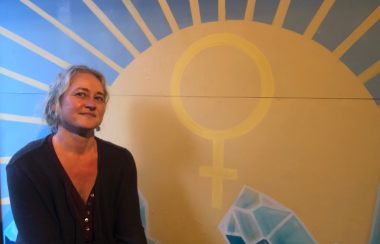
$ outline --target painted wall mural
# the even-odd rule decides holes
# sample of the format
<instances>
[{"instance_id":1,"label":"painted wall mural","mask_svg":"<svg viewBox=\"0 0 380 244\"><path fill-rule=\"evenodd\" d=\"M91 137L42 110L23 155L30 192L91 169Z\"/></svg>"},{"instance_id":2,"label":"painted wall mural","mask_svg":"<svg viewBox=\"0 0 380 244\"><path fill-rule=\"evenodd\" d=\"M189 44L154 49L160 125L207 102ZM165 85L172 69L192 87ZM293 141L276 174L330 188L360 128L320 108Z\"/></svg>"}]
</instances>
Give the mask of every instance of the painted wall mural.
<instances>
[{"instance_id":1,"label":"painted wall mural","mask_svg":"<svg viewBox=\"0 0 380 244\"><path fill-rule=\"evenodd\" d=\"M237 200L223 219L220 225L220 230L225 235L226 243L258 243L262 244L275 243L302 243L307 244L316 242L311 235L293 212L275 201L269 197L248 187L244 186Z\"/></svg>"},{"instance_id":2,"label":"painted wall mural","mask_svg":"<svg viewBox=\"0 0 380 244\"><path fill-rule=\"evenodd\" d=\"M380 0L96 0L61 0L55 1L33 0L1 0L0 5L0 153L1 215L4 243L13 243L17 234L10 209L5 171L6 165L13 153L28 142L50 133L41 117L43 103L49 84L60 70L70 65L83 63L102 71L107 78L111 95L105 119L98 136L127 147L134 154L138 169L142 219L151 243L293 243L380 243L380 149L380 47Z\"/></svg>"}]
</instances>

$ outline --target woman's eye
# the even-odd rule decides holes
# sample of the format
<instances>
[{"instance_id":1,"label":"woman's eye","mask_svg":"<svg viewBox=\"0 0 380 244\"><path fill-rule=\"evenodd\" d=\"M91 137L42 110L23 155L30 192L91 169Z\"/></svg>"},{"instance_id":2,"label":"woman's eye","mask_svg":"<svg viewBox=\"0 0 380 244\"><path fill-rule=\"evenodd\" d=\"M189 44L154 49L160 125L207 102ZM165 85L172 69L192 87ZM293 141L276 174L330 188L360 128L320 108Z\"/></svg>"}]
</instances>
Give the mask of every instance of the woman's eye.
<instances>
[{"instance_id":1,"label":"woman's eye","mask_svg":"<svg viewBox=\"0 0 380 244\"><path fill-rule=\"evenodd\" d=\"M96 100L100 102L104 102L104 100L105 100L103 96L96 96L95 99Z\"/></svg>"},{"instance_id":2,"label":"woman's eye","mask_svg":"<svg viewBox=\"0 0 380 244\"><path fill-rule=\"evenodd\" d=\"M85 97L86 95L86 93L82 92L78 92L73 95L80 97Z\"/></svg>"}]
</instances>

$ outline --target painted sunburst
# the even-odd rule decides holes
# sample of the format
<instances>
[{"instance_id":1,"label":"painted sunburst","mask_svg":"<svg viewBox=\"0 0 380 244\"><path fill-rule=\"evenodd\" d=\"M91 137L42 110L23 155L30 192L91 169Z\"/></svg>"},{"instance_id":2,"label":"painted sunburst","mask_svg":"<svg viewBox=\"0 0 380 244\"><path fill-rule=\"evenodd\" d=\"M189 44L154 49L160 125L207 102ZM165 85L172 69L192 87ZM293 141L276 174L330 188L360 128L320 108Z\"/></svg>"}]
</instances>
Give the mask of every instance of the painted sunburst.
<instances>
[{"instance_id":1,"label":"painted sunburst","mask_svg":"<svg viewBox=\"0 0 380 244\"><path fill-rule=\"evenodd\" d=\"M55 1L3 0L0 4L0 147L2 223L4 229L12 224L5 172L5 167L13 153L29 141L47 134L49 130L41 117L41 107L50 82L60 70L72 64L85 63L101 71L106 75L112 95L101 136L133 149L139 168L142 192L150 204L150 230L153 237L165 243L181 240L181 236L192 236L182 243L211 243L224 240L218 232L218 223L244 184L257 184L256 188L275 195L300 215L320 243L337 241L342 235L316 230L320 219L315 221L307 213L307 207L299 205L265 185L266 179L252 180L243 163L235 163L251 150L244 145L250 144L256 152L263 146L252 138L264 136L256 127L261 126L261 131L279 131L271 122L278 120L284 103L305 112L303 119L307 122L312 121L305 115L311 108L317 115L330 114L311 102L319 101L328 106L337 101L335 109L348 109L338 101L361 104L370 115L363 114L363 118L372 118L372 128L379 124L380 85L379 36L380 1L290 0L162 0L83 1L69 0ZM178 151L194 150L210 157L183 158L179 155L170 156L173 144ZM375 201L379 178L370 174L371 191L362 198ZM184 214L181 220L199 226L193 230L182 228L177 218L183 209ZM370 138L367 151L360 147L363 156L376 146L379 137ZM164 177L175 178L187 170L191 173L174 182L185 185L180 188ZM166 136L166 143L155 139L164 135L156 130L173 130L175 135ZM163 203L172 207L173 217L159 210ZM242 156L228 153L240 144L235 141L240 139ZM364 226L356 240L363 242L368 235ZM374 215L372 229L379 228L379 210ZM187 193L179 200L168 200L184 189ZM151 186L152 182L166 189L159 193ZM174 225L172 230L159 222L164 219ZM380 241L380 236L373 231L371 242ZM258 163L257 170L268 173L267 168ZM329 176L345 177L352 174L336 173ZM146 125L151 119L156 119L157 126ZM371 165L368 171L378 172L379 167ZM345 122L334 116L332 124ZM308 104L308 110L297 106L301 103ZM181 167L173 165L166 161L183 163ZM192 184L204 190L195 193ZM223 68L232 75L222 77ZM334 171L334 167L317 168L313 170L328 169ZM167 175L162 168L173 169ZM283 128L293 128L284 121ZM251 160L263 159L250 156L245 157ZM358 105L353 111L361 111L362 107ZM218 84L204 81L221 80ZM342 111L345 117L352 110ZM282 154L284 162L291 159ZM369 126L363 120L359 126ZM373 208L364 214L374 214ZM143 113L159 115L154 118ZM130 116L138 120L132 124ZM177 143L177 135L184 143ZM231 83L231 77L240 77ZM373 206L380 208L379 200ZM197 141L195 147L189 140Z\"/></svg>"}]
</instances>

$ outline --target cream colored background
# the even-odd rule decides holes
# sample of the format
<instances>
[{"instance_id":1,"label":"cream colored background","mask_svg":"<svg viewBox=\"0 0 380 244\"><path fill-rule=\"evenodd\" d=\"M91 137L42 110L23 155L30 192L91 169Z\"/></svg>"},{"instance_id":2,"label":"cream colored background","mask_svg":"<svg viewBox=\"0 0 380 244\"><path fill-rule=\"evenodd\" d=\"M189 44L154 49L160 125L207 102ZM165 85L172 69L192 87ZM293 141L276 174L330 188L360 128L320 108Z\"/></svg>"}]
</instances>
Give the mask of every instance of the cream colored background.
<instances>
[{"instance_id":1,"label":"cream colored background","mask_svg":"<svg viewBox=\"0 0 380 244\"><path fill-rule=\"evenodd\" d=\"M232 204L243 186L248 185L268 195L295 212L318 243L366 243L369 238L377 188L380 182L380 134L376 132L380 127L380 111L360 80L329 51L317 43L293 32L259 23L227 22L206 24L188 28L167 37L143 53L127 67L110 88L111 96L106 117L99 135L129 148L134 155L138 166L139 186L149 205L149 236L163 243L224 243L223 237L218 230L219 222ZM171 81L174 67L188 46L203 38L216 33L230 33L249 41L259 49L270 64L274 81L274 96L270 98L260 98L261 81L257 65L242 52L230 46L209 47L194 57L185 70L181 84L182 101L189 116L203 126L212 129L225 129L237 124L254 111L260 99L271 99L271 105L262 121L245 135L225 140L224 155L224 167L237 170L237 180L223 180L222 208L212 207L212 186L210 177L200 177L199 168L203 166L212 166L212 141L199 136L182 124L172 106Z\"/></svg>"}]
</instances>

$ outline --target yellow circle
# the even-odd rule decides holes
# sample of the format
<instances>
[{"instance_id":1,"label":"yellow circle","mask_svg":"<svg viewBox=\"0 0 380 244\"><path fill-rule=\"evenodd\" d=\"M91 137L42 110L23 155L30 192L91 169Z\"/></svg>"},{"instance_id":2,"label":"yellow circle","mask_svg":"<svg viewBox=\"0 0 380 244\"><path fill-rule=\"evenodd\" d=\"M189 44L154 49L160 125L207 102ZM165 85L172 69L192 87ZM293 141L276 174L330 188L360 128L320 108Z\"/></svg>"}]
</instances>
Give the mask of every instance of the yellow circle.
<instances>
[{"instance_id":1,"label":"yellow circle","mask_svg":"<svg viewBox=\"0 0 380 244\"><path fill-rule=\"evenodd\" d=\"M246 133L256 126L264 117L270 106L274 91L274 85L272 73L269 62L267 60L257 47L250 42L236 35L225 33L220 33L207 36L190 45L181 56L175 66L174 69L171 80L171 99L173 107L180 121L190 130L202 137L209 139L225 139L240 136ZM236 48L243 52L255 62L259 70L261 81L261 88L259 102L256 109L251 112L248 117L236 125L228 129L216 130L204 127L189 116L180 98L180 84L184 71L193 58L202 51L208 48L218 46L224 46L224 45Z\"/></svg>"}]
</instances>

